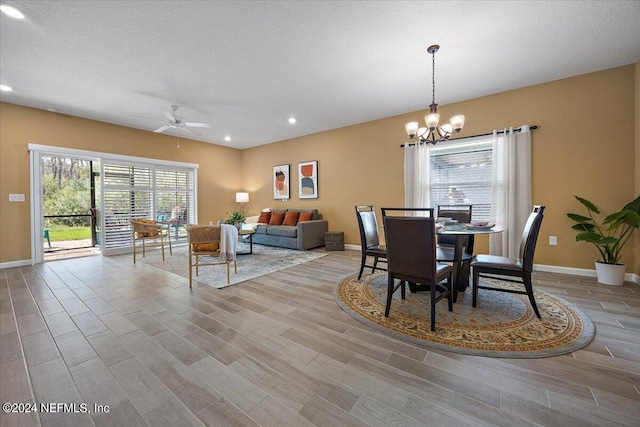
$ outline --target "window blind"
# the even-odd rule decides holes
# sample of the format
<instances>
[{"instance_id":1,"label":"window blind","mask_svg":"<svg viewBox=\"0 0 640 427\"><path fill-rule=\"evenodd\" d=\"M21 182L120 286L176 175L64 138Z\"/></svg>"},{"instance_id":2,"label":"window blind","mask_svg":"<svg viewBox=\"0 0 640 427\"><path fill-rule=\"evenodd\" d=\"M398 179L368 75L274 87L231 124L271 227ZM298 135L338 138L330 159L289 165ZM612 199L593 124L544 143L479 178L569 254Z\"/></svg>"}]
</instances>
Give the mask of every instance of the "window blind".
<instances>
[{"instance_id":1,"label":"window blind","mask_svg":"<svg viewBox=\"0 0 640 427\"><path fill-rule=\"evenodd\" d=\"M196 214L195 185L196 176L194 168L180 168L168 166L134 164L116 161L104 161L102 167L102 183L103 217L100 221L104 231L104 253L109 254L121 252L131 247L133 241L130 219L145 218L167 221L172 217L177 217L182 225L197 222Z\"/></svg>"},{"instance_id":2,"label":"window blind","mask_svg":"<svg viewBox=\"0 0 640 427\"><path fill-rule=\"evenodd\" d=\"M186 170L162 168L158 167L155 171L155 189L156 217L166 219L173 218L178 218L183 224L195 223L195 175L193 170Z\"/></svg>"},{"instance_id":3,"label":"window blind","mask_svg":"<svg viewBox=\"0 0 640 427\"><path fill-rule=\"evenodd\" d=\"M483 140L467 143L440 143L431 149L429 186L430 196L433 206L453 204L473 204L473 218L489 218L491 203L492 169L492 145L491 140Z\"/></svg>"}]
</instances>

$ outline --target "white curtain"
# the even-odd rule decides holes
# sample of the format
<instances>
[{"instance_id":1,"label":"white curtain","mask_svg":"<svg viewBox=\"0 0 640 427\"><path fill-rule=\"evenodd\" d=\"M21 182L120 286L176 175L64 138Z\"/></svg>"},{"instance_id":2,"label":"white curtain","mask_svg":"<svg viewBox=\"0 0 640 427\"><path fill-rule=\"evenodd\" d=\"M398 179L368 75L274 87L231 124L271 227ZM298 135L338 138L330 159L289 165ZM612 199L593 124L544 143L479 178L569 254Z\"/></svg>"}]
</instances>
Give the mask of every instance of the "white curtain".
<instances>
[{"instance_id":1,"label":"white curtain","mask_svg":"<svg viewBox=\"0 0 640 427\"><path fill-rule=\"evenodd\" d=\"M528 216L532 210L531 169L531 133L528 126L522 126L519 132L515 132L513 128L505 129L503 134L499 134L494 129L493 136L493 151L492 198L491 217L498 227L504 228L504 232L490 235L490 254L518 258L522 234Z\"/></svg>"},{"instance_id":2,"label":"white curtain","mask_svg":"<svg viewBox=\"0 0 640 427\"><path fill-rule=\"evenodd\" d=\"M405 143L404 160L404 177L405 199L405 207L412 208L430 207L430 192L427 184L430 174L430 156L431 144L413 144Z\"/></svg>"}]
</instances>

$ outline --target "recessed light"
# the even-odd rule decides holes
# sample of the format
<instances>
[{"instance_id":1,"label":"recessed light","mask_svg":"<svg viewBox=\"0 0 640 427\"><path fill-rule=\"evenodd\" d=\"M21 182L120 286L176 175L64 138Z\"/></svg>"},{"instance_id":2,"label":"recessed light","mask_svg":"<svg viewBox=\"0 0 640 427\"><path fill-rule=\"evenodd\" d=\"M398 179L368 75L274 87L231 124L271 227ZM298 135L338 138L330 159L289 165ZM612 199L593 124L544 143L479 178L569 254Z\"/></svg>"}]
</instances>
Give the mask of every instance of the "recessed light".
<instances>
[{"instance_id":1,"label":"recessed light","mask_svg":"<svg viewBox=\"0 0 640 427\"><path fill-rule=\"evenodd\" d=\"M230 142L231 141L231 137L229 136L225 136L224 139L226 142Z\"/></svg>"},{"instance_id":2,"label":"recessed light","mask_svg":"<svg viewBox=\"0 0 640 427\"><path fill-rule=\"evenodd\" d=\"M295 117L290 117L288 120L289 123L291 124L295 124L297 121Z\"/></svg>"},{"instance_id":3,"label":"recessed light","mask_svg":"<svg viewBox=\"0 0 640 427\"><path fill-rule=\"evenodd\" d=\"M24 14L17 9L11 6L5 5L0 5L0 11L13 18L20 19L24 19Z\"/></svg>"},{"instance_id":4,"label":"recessed light","mask_svg":"<svg viewBox=\"0 0 640 427\"><path fill-rule=\"evenodd\" d=\"M4 91L9 92L14 90L10 87L6 85L0 85L0 91Z\"/></svg>"}]
</instances>

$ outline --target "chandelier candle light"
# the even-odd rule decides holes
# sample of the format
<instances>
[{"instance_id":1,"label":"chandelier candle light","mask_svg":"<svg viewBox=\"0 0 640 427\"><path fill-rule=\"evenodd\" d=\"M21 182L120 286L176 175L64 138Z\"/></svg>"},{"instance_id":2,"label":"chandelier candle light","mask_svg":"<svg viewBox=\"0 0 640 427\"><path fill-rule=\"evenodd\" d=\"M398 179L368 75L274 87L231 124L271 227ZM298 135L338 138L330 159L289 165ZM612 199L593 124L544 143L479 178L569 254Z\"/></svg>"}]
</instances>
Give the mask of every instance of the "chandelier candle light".
<instances>
[{"instance_id":1,"label":"chandelier candle light","mask_svg":"<svg viewBox=\"0 0 640 427\"><path fill-rule=\"evenodd\" d=\"M430 113L425 116L426 127L419 127L419 122L410 122L405 125L405 129L411 140L415 140L418 142L430 143L435 145L438 142L448 140L451 135L460 132L464 125L465 115L456 115L450 118L450 123L446 124L442 126L438 126L439 120L438 105L435 101L435 54L439 49L440 45L432 45L427 50L432 56L432 103L430 106Z\"/></svg>"}]
</instances>

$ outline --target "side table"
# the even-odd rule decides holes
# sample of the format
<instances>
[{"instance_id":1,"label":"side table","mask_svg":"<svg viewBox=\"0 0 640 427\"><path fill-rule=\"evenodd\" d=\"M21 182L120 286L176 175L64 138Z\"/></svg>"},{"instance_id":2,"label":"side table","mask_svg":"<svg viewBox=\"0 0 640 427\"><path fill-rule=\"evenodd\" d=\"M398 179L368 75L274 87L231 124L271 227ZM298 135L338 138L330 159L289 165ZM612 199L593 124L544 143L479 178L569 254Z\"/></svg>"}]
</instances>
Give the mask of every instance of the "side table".
<instances>
[{"instance_id":1,"label":"side table","mask_svg":"<svg viewBox=\"0 0 640 427\"><path fill-rule=\"evenodd\" d=\"M253 235L255 232L255 230L240 230L238 233L239 237L245 236L249 236L250 249L249 252L236 252L236 255L245 255L252 254L253 252L252 246L253 244L252 239Z\"/></svg>"},{"instance_id":2,"label":"side table","mask_svg":"<svg viewBox=\"0 0 640 427\"><path fill-rule=\"evenodd\" d=\"M345 251L344 240L344 232L334 231L329 231L325 233L325 251Z\"/></svg>"}]
</instances>

